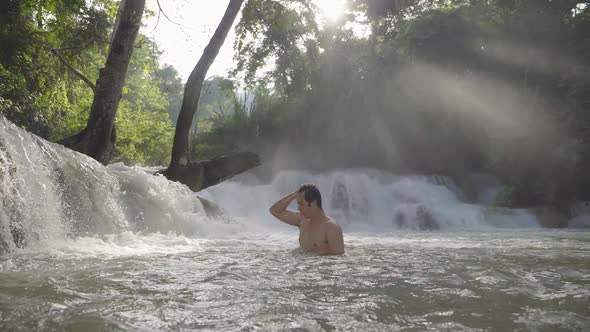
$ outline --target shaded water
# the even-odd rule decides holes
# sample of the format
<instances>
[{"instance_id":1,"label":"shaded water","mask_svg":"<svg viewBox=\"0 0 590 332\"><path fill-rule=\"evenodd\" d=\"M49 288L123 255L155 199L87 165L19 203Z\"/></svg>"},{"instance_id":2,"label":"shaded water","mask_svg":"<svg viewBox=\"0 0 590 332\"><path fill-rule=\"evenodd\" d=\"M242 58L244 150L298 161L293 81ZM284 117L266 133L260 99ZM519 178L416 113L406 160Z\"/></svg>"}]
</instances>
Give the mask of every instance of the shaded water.
<instances>
[{"instance_id":1,"label":"shaded water","mask_svg":"<svg viewBox=\"0 0 590 332\"><path fill-rule=\"evenodd\" d=\"M250 235L232 239L190 239L176 236L123 234L106 240L81 239L76 243L63 243L43 252L22 251L0 265L0 330L61 329L84 330L104 328L111 330L184 330L188 329L334 331L338 330L387 331L402 329L421 330L587 330L590 325L590 233L560 232L416 233L371 235L346 234L347 252L344 257L321 257L306 255L296 250L296 234Z\"/></svg>"}]
</instances>

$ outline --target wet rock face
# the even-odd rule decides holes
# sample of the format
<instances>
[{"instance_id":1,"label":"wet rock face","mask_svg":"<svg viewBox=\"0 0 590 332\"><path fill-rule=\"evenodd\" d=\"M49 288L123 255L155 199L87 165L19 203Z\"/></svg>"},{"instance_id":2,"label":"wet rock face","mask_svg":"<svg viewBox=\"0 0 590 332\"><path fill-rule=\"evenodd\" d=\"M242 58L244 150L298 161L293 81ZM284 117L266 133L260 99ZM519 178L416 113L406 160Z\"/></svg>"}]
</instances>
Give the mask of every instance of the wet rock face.
<instances>
[{"instance_id":1,"label":"wet rock face","mask_svg":"<svg viewBox=\"0 0 590 332\"><path fill-rule=\"evenodd\" d=\"M569 214L571 218L568 222L568 227L579 228L590 228L590 201L582 201L572 204L569 208Z\"/></svg>"},{"instance_id":2,"label":"wet rock face","mask_svg":"<svg viewBox=\"0 0 590 332\"><path fill-rule=\"evenodd\" d=\"M569 217L567 212L552 206L537 206L526 209L536 217L539 222L541 226L549 228L563 228L568 227L568 223Z\"/></svg>"},{"instance_id":3,"label":"wet rock face","mask_svg":"<svg viewBox=\"0 0 590 332\"><path fill-rule=\"evenodd\" d=\"M10 155L5 146L4 142L0 139L0 255L10 251L13 245L17 247L24 247L24 233L20 222L23 218L21 212L23 209L22 200L17 191L16 184L16 167L12 161Z\"/></svg>"},{"instance_id":4,"label":"wet rock face","mask_svg":"<svg viewBox=\"0 0 590 332\"><path fill-rule=\"evenodd\" d=\"M440 228L436 220L430 210L428 210L424 205L419 205L416 211L416 225L419 230L439 230Z\"/></svg>"},{"instance_id":5,"label":"wet rock face","mask_svg":"<svg viewBox=\"0 0 590 332\"><path fill-rule=\"evenodd\" d=\"M338 179L334 183L331 189L329 198L330 200L329 211L337 218L345 222L350 222L357 221L365 223L369 222L370 217L368 192L364 186L352 183L346 183L344 180Z\"/></svg>"},{"instance_id":6,"label":"wet rock face","mask_svg":"<svg viewBox=\"0 0 590 332\"><path fill-rule=\"evenodd\" d=\"M210 218L221 219L225 218L225 215L222 209L215 203L207 199L197 196L202 205L206 215Z\"/></svg>"},{"instance_id":7,"label":"wet rock face","mask_svg":"<svg viewBox=\"0 0 590 332\"><path fill-rule=\"evenodd\" d=\"M396 228L404 230L438 230L441 228L439 224L431 210L426 207L422 205L417 205L415 212L415 216L412 212L406 211L396 211L393 217L392 223Z\"/></svg>"},{"instance_id":8,"label":"wet rock face","mask_svg":"<svg viewBox=\"0 0 590 332\"><path fill-rule=\"evenodd\" d=\"M397 228L402 229L407 229L409 228L408 219L406 215L403 212L399 211L395 213L394 220L394 224Z\"/></svg>"},{"instance_id":9,"label":"wet rock face","mask_svg":"<svg viewBox=\"0 0 590 332\"><path fill-rule=\"evenodd\" d=\"M331 196L331 209L336 210L340 210L348 213L350 209L350 201L347 190L346 186L341 182L337 181L332 189Z\"/></svg>"},{"instance_id":10,"label":"wet rock face","mask_svg":"<svg viewBox=\"0 0 590 332\"><path fill-rule=\"evenodd\" d=\"M367 194L363 192L361 196L356 200L352 200L351 205L351 207L355 214L363 218L368 218L369 214L369 202L367 196Z\"/></svg>"}]
</instances>

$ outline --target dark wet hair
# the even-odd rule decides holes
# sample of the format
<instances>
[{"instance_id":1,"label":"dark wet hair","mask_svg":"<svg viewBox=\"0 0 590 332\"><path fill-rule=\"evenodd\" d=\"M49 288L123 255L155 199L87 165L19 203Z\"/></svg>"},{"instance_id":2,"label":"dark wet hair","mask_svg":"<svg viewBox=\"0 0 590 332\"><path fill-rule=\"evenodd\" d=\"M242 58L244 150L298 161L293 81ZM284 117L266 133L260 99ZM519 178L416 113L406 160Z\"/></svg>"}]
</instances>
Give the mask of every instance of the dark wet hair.
<instances>
[{"instance_id":1,"label":"dark wet hair","mask_svg":"<svg viewBox=\"0 0 590 332\"><path fill-rule=\"evenodd\" d=\"M319 190L315 185L311 184L303 184L298 190L298 192L302 192L304 194L304 198L308 205L308 206L312 203L310 202L316 201L317 206L322 210L322 200L321 195Z\"/></svg>"}]
</instances>

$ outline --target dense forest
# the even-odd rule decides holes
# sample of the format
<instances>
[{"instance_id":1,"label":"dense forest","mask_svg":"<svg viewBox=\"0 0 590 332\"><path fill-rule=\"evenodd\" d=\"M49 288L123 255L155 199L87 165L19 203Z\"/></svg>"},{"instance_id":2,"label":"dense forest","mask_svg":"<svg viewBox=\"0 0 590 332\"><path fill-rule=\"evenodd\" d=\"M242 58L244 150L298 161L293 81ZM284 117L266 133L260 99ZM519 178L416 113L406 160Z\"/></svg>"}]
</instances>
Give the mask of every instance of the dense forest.
<instances>
[{"instance_id":1,"label":"dense forest","mask_svg":"<svg viewBox=\"0 0 590 332\"><path fill-rule=\"evenodd\" d=\"M331 168L368 167L396 173L451 175L468 192L469 185L464 175L476 172L493 174L507 185L495 201L502 206L561 205L590 198L590 114L590 1L510 0L347 0L347 14L333 22L324 22L312 0L245 0L236 26L235 65L232 76L207 78L201 89L197 117L191 124L191 153L195 159L205 159L235 151L252 151L260 154L267 171L289 168L320 170ZM16 124L53 142L81 131L88 121L99 71L106 61L119 7L119 0L5 0L0 5L0 112ZM164 165L170 162L174 132L183 98L184 83L171 65L161 63L158 45L141 32L136 39L117 112L114 162L122 161L128 164ZM160 14L146 11L143 16Z\"/></svg>"}]
</instances>

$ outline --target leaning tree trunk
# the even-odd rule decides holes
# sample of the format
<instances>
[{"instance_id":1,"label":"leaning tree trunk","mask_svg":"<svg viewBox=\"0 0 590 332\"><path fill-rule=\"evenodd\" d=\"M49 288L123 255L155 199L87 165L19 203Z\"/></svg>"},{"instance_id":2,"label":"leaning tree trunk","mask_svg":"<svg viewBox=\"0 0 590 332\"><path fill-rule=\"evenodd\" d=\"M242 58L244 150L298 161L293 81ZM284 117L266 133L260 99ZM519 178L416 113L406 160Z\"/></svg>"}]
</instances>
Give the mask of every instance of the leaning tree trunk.
<instances>
[{"instance_id":1,"label":"leaning tree trunk","mask_svg":"<svg viewBox=\"0 0 590 332\"><path fill-rule=\"evenodd\" d=\"M120 17L116 26L105 67L100 70L95 90L93 102L87 125L80 133L64 139L58 142L68 147L85 154L104 164L109 162L114 152L114 145L115 137L114 122L119 102L120 101L128 67L132 54L135 42L140 26L146 0L126 0L121 2L123 8L120 12Z\"/></svg>"},{"instance_id":2,"label":"leaning tree trunk","mask_svg":"<svg viewBox=\"0 0 590 332\"><path fill-rule=\"evenodd\" d=\"M209 161L191 162L189 155L189 136L194 116L197 111L202 86L208 70L215 59L241 7L243 0L231 0L220 23L185 85L183 100L176 127L172 152L171 162L168 168L162 172L168 179L186 184L192 191L198 191L260 164L257 155L245 152L219 157Z\"/></svg>"},{"instance_id":3,"label":"leaning tree trunk","mask_svg":"<svg viewBox=\"0 0 590 332\"><path fill-rule=\"evenodd\" d=\"M189 162L189 134L193 118L197 110L202 85L208 70L215 59L236 17L244 0L231 0L220 23L198 62L189 77L185 85L183 100L176 127L172 152L171 164L168 171L172 171L179 166L186 166Z\"/></svg>"}]
</instances>

